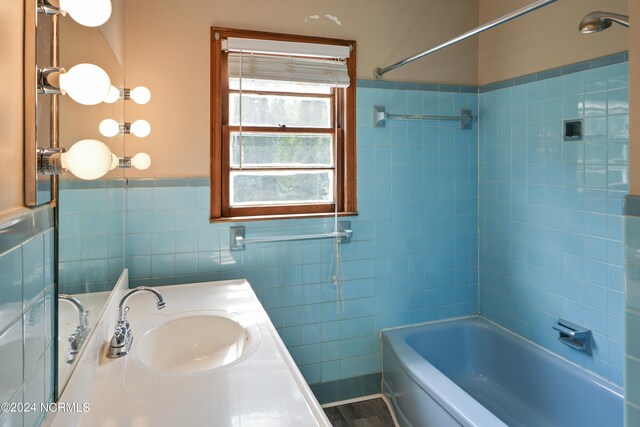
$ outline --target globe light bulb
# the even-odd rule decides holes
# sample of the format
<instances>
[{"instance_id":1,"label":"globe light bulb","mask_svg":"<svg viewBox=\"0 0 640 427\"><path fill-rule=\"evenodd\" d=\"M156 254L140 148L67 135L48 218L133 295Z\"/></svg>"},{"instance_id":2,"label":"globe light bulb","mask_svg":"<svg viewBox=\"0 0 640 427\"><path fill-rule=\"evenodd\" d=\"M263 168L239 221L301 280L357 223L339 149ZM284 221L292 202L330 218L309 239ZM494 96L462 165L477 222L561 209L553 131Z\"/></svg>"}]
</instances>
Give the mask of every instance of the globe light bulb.
<instances>
[{"instance_id":1,"label":"globe light bulb","mask_svg":"<svg viewBox=\"0 0 640 427\"><path fill-rule=\"evenodd\" d=\"M138 86L130 91L130 97L135 103L140 104L146 104L150 101L151 97L151 93L149 89L143 86Z\"/></svg>"},{"instance_id":2,"label":"globe light bulb","mask_svg":"<svg viewBox=\"0 0 640 427\"><path fill-rule=\"evenodd\" d=\"M111 15L112 9L111 0L60 0L59 3L60 10L63 15L69 14L75 21L84 26L91 27L96 27L105 23Z\"/></svg>"},{"instance_id":3,"label":"globe light bulb","mask_svg":"<svg viewBox=\"0 0 640 427\"><path fill-rule=\"evenodd\" d=\"M146 153L142 152L135 155L131 158L131 165L137 169L140 170L145 170L149 168L151 164L151 157Z\"/></svg>"},{"instance_id":4,"label":"globe light bulb","mask_svg":"<svg viewBox=\"0 0 640 427\"><path fill-rule=\"evenodd\" d=\"M120 163L120 161L119 157L114 154L112 154L112 159L111 163L110 170L113 170L119 167Z\"/></svg>"},{"instance_id":5,"label":"globe light bulb","mask_svg":"<svg viewBox=\"0 0 640 427\"><path fill-rule=\"evenodd\" d=\"M61 167L67 169L77 177L86 180L92 180L97 179L103 176L109 171L112 164L112 154L109 148L103 143L97 140L91 139L86 139L73 144L70 149L61 155Z\"/></svg>"},{"instance_id":6,"label":"globe light bulb","mask_svg":"<svg viewBox=\"0 0 640 427\"><path fill-rule=\"evenodd\" d=\"M99 131L103 136L108 137L113 137L119 134L120 130L119 124L116 120L110 119L106 119L101 121L99 125Z\"/></svg>"},{"instance_id":7,"label":"globe light bulb","mask_svg":"<svg viewBox=\"0 0 640 427\"><path fill-rule=\"evenodd\" d=\"M131 125L130 129L130 133L138 137L143 138L149 135L151 131L151 125L145 120L135 120Z\"/></svg>"},{"instance_id":8,"label":"globe light bulb","mask_svg":"<svg viewBox=\"0 0 640 427\"><path fill-rule=\"evenodd\" d=\"M107 96L104 100L103 102L111 104L117 102L120 98L120 90L114 86L112 85Z\"/></svg>"},{"instance_id":9,"label":"globe light bulb","mask_svg":"<svg viewBox=\"0 0 640 427\"><path fill-rule=\"evenodd\" d=\"M70 69L65 73L61 73L59 77L60 85L60 89L63 94L67 94L75 101L84 105L95 105L102 102L107 96L110 90L111 86L109 77L105 71L96 65L84 63L76 65Z\"/></svg>"}]
</instances>

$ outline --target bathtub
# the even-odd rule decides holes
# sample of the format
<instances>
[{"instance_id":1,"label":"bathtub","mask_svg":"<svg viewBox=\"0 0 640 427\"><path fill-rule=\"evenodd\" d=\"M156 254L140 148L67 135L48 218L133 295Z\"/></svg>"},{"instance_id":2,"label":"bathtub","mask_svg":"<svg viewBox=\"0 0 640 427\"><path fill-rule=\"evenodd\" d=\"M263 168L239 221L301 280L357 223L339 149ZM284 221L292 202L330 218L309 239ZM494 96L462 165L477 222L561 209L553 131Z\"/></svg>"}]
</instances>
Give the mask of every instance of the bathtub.
<instances>
[{"instance_id":1,"label":"bathtub","mask_svg":"<svg viewBox=\"0 0 640 427\"><path fill-rule=\"evenodd\" d=\"M427 427L468 426L487 427L501 426L520 427L623 427L623 392L621 388L601 379L504 329L480 317L472 317L383 331L383 392L391 402L400 426Z\"/></svg>"}]
</instances>

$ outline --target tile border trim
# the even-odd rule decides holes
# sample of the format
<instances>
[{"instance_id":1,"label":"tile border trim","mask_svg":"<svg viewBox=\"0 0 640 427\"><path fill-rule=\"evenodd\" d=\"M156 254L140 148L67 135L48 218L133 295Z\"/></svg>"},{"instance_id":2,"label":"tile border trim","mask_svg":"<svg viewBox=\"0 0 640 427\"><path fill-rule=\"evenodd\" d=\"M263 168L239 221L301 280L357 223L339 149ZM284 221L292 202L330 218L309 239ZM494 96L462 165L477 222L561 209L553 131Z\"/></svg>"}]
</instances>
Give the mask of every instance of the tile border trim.
<instances>
[{"instance_id":1,"label":"tile border trim","mask_svg":"<svg viewBox=\"0 0 640 427\"><path fill-rule=\"evenodd\" d=\"M131 179L127 179L128 187L131 188L165 187L208 187L210 183L209 177L202 177L198 178L194 177L183 177L185 178L176 177L174 178L153 178Z\"/></svg>"},{"instance_id":2,"label":"tile border trim","mask_svg":"<svg viewBox=\"0 0 640 427\"><path fill-rule=\"evenodd\" d=\"M181 178L177 177L175 178L143 178L121 179L106 179L90 181L78 180L71 180L61 181L60 186L60 190L93 189L120 189L162 187L204 187L209 186L209 177L203 177L198 178L194 177L189 177Z\"/></svg>"},{"instance_id":3,"label":"tile border trim","mask_svg":"<svg viewBox=\"0 0 640 427\"><path fill-rule=\"evenodd\" d=\"M0 213L0 236L3 236L0 240L0 254L4 253L18 246L32 237L54 226L52 204L45 205L31 209L24 207L19 208Z\"/></svg>"},{"instance_id":4,"label":"tile border trim","mask_svg":"<svg viewBox=\"0 0 640 427\"><path fill-rule=\"evenodd\" d=\"M390 89L403 90L412 90L438 92L469 93L478 93L478 86L462 85L432 84L428 83L420 83L400 82L376 80L364 80L358 79L356 82L356 88Z\"/></svg>"},{"instance_id":5,"label":"tile border trim","mask_svg":"<svg viewBox=\"0 0 640 427\"><path fill-rule=\"evenodd\" d=\"M623 197L623 216L629 216L640 217L640 195L627 195Z\"/></svg>"},{"instance_id":6,"label":"tile border trim","mask_svg":"<svg viewBox=\"0 0 640 427\"><path fill-rule=\"evenodd\" d=\"M515 86L562 76L579 72L617 64L621 63L628 62L628 51L624 51L618 53L558 67L537 72L496 82L478 87L478 92L483 93Z\"/></svg>"},{"instance_id":7,"label":"tile border trim","mask_svg":"<svg viewBox=\"0 0 640 427\"><path fill-rule=\"evenodd\" d=\"M59 190L78 189L88 189L125 188L126 180L122 178L117 178L115 179L108 179L86 180L73 179L71 180L59 180Z\"/></svg>"}]
</instances>

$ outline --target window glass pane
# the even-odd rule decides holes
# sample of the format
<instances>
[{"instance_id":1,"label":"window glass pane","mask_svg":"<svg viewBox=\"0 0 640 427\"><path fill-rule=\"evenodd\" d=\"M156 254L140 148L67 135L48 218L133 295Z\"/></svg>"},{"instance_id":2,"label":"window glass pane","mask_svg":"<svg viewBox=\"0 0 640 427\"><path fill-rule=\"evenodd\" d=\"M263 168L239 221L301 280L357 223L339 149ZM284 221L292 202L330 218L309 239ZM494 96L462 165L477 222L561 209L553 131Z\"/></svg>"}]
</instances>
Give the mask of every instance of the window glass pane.
<instances>
[{"instance_id":1,"label":"window glass pane","mask_svg":"<svg viewBox=\"0 0 640 427\"><path fill-rule=\"evenodd\" d=\"M333 146L332 142L333 136L329 134L272 133L242 132L242 168L261 167L303 167L308 166L333 167ZM231 168L240 167L240 132L231 132Z\"/></svg>"},{"instance_id":2,"label":"window glass pane","mask_svg":"<svg viewBox=\"0 0 640 427\"><path fill-rule=\"evenodd\" d=\"M231 206L264 205L289 205L327 203L333 202L333 170L324 170L322 171L286 171L234 172L230 173L231 183L230 194Z\"/></svg>"},{"instance_id":3,"label":"window glass pane","mask_svg":"<svg viewBox=\"0 0 640 427\"><path fill-rule=\"evenodd\" d=\"M327 128L331 128L331 98L319 98L296 96L242 94L243 126L277 126ZM239 125L239 94L229 94L229 109L230 125Z\"/></svg>"},{"instance_id":4,"label":"window glass pane","mask_svg":"<svg viewBox=\"0 0 640 427\"><path fill-rule=\"evenodd\" d=\"M256 79L242 78L242 91L257 91L280 92L304 93L315 94L331 94L331 87L326 85L280 81ZM232 90L240 90L240 79L236 77L229 77L229 88Z\"/></svg>"}]
</instances>

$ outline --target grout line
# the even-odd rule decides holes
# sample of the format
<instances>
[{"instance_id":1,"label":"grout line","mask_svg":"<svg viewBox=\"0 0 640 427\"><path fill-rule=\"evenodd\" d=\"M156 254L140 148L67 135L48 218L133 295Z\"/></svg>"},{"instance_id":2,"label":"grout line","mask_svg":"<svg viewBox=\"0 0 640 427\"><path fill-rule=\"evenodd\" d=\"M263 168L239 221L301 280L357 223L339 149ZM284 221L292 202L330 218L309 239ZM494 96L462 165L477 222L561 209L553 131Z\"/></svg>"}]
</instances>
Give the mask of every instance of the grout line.
<instances>
[{"instance_id":1,"label":"grout line","mask_svg":"<svg viewBox=\"0 0 640 427\"><path fill-rule=\"evenodd\" d=\"M476 305L478 314L480 314L481 294L480 289L480 266L481 242L480 238L481 234L480 219L480 200L481 166L481 152L480 145L481 137L480 133L482 128L479 121L483 118L480 114L481 97L478 93L477 100L477 111L478 119L476 137L477 138L476 145L477 154L476 163L477 167L476 180L476 222L477 220L476 229L477 238L476 257L477 292L477 301Z\"/></svg>"}]
</instances>

